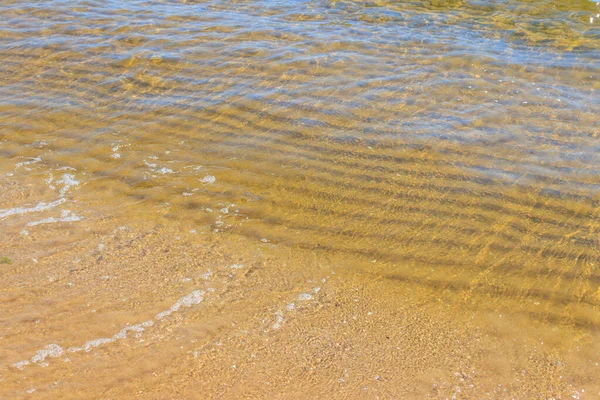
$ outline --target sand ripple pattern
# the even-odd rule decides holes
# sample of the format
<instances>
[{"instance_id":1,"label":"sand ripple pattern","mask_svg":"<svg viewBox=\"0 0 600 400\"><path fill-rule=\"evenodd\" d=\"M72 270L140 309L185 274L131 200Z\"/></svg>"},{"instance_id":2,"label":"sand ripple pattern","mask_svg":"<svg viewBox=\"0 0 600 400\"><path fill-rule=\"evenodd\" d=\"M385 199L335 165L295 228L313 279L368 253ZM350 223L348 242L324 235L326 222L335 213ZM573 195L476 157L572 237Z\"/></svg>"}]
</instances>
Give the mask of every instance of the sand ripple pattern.
<instances>
[{"instance_id":1,"label":"sand ripple pattern","mask_svg":"<svg viewBox=\"0 0 600 400\"><path fill-rule=\"evenodd\" d=\"M27 1L5 1L0 7L0 158L43 163L2 166L1 174L14 174L14 179L46 179L50 168L70 167L87 182L72 196L90 209L117 213L133 205L179 220L194 221L201 233L235 232L263 242L390 264L385 278L461 293L465 298L477 295L531 303L530 312L545 319L596 327L600 322L596 311L600 303L599 240L600 149L599 134L600 47L598 5L589 1L443 0L399 2L315 1L306 3L259 1ZM21 208L1 207L0 218L60 205L48 201Z\"/></svg>"}]
</instances>

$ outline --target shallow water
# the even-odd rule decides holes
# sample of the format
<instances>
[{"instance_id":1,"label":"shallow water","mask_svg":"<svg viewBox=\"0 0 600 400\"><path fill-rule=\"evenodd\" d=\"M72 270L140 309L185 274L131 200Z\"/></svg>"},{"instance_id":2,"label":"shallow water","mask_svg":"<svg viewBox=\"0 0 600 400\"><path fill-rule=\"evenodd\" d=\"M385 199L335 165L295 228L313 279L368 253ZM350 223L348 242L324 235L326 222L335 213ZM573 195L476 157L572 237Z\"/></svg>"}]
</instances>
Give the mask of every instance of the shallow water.
<instances>
[{"instance_id":1,"label":"shallow water","mask_svg":"<svg viewBox=\"0 0 600 400\"><path fill-rule=\"evenodd\" d=\"M212 344L241 333L228 324L246 324L247 345L214 360L206 348L185 350L204 363L255 351L266 332L276 331L282 348L272 347L259 364L267 377L277 370L293 371L298 359L286 359L281 352L306 338L306 328L349 339L345 326L321 326L317 320L367 318L368 307L352 312L356 298L344 291L362 288L358 298L395 316L396 308L429 316L414 333L392 317L353 333L356 347L370 348L347 363L350 370L385 358L372 338L397 327L405 343L421 336L427 345L401 357L421 359L389 373L414 377L402 382L377 378L387 386L373 397L458 397L453 379L467 379L449 370L468 358L478 369L461 393L466 398L558 397L595 395L593 379L600 354L595 346L600 320L600 94L600 5L589 1L311 1L3 1L0 5L0 256L5 256L0 326L7 355L0 357L8 395L64 396L86 387L73 371L58 372L48 358L64 359L67 350L100 338L85 353L116 346L137 328L191 293L205 293L205 301L194 304L210 313L177 321L178 337L167 337L174 327L152 326L157 352L149 366L137 367L140 350L130 349L97 365L89 360L77 361L97 376L98 396L111 397L112 369L131 370L119 378L135 383L161 359L174 360L167 370L178 372L179 340L199 340L190 331L202 327ZM222 389L231 376L214 366L215 373L198 372L184 387L204 386L207 397L301 395L308 382L346 398L364 397L363 383L345 387L350 378L324 373L318 386L304 369L268 390L250 385L257 373L237 383L249 391ZM521 377L520 350L546 340L548 356L560 371L540 369ZM419 356L433 349L450 349L444 335L466 326L463 317L472 322L462 338L471 344L433 359ZM293 301L315 305L301 329L285 331ZM30 394L22 374L45 363L48 383L62 373L63 391L40 379ZM130 384L127 398L144 388L152 399L173 393L160 383ZM234 280L258 256L262 266L245 281ZM78 275L80 289L74 298L52 284L78 286L71 274ZM176 253L168 249L178 241L203 244ZM324 278L336 289L312 292ZM102 309L96 320L87 324L89 308ZM489 363L483 355L494 348L500 356ZM189 312L180 305L168 321ZM227 263L246 266L227 273ZM48 323L41 331L29 325Z\"/></svg>"}]
</instances>

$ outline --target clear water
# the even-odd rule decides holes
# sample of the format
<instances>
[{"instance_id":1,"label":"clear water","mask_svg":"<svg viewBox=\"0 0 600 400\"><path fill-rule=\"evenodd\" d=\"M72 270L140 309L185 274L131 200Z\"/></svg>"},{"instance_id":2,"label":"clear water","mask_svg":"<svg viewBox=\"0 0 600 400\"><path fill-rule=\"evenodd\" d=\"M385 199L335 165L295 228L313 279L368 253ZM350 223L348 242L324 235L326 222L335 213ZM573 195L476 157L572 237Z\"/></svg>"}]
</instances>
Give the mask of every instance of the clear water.
<instances>
[{"instance_id":1,"label":"clear water","mask_svg":"<svg viewBox=\"0 0 600 400\"><path fill-rule=\"evenodd\" d=\"M0 5L0 255L8 258L1 292L13 305L1 305L8 355L2 359L12 395L27 390L17 384L30 367L15 371L9 367L48 349L76 347L93 337L107 337L151 317L188 293L223 280L222 302L232 311L240 298L252 299L238 315L241 320L264 320L256 331L287 335L288 314L301 315L292 302L319 303L333 289L307 293L337 268L340 288L372 287L372 308L339 317L370 316L376 306L392 309L404 301L448 304L449 309L431 311L434 320L473 314L471 332L492 327L489 317L509 319L504 326L535 326L554 339L548 354L560 354L563 371L540 369L531 381L549 384L527 393L507 371L520 370L516 355L487 367L486 381L506 385L492 392L474 384L469 398L491 393L490 398L583 395L580 388L589 387L600 352L593 350L569 364L568 357L595 342L600 317L599 238L600 155L600 5L589 1L287 1L3 1ZM226 253L276 257L280 267L258 271L255 285L227 283L237 275L215 260L239 262ZM424 387L389 381L389 393L450 396L453 389L427 367L407 367L394 373L429 371L437 385ZM176 264L155 250L181 241L216 243L222 251L200 268L196 260L214 254L204 248L176 253ZM61 265L76 265L81 289L77 302L47 282L74 280ZM156 333L163 346L156 360L175 358L177 339ZM501 350L518 338L539 335L517 329L499 333ZM42 321L64 315L42 332L26 328L30 314ZM263 365L281 368L282 354L274 351ZM180 321L183 338L204 319L199 314L193 324ZM86 330L87 307L104 308ZM389 321L364 331L376 336L393 327ZM223 382L200 376L210 393ZM33 297L41 291L53 300L42 306ZM163 232L160 245L147 238L148 232ZM105 389L112 381L109 373L96 382ZM353 398L361 395L359 382L356 391L336 389ZM125 239L119 227L141 233ZM343 373L325 379L342 385ZM340 309L354 308L354 296L348 299ZM441 344L433 339L418 355ZM115 362L123 367L136 351ZM474 347L465 347L462 353L475 357ZM37 390L51 397L64 392ZM126 318L114 317L129 305ZM572 380L554 384L560 374ZM339 328L321 328L332 335ZM307 382L301 373L294 382Z\"/></svg>"}]
</instances>

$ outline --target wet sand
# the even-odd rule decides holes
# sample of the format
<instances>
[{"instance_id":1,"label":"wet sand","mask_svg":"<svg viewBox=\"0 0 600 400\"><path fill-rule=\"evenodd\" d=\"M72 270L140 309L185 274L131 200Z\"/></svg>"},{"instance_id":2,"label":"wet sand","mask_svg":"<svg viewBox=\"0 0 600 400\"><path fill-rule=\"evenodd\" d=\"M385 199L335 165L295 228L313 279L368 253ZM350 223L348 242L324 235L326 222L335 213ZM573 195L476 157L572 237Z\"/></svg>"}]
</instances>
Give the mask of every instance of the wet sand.
<instances>
[{"instance_id":1,"label":"wet sand","mask_svg":"<svg viewBox=\"0 0 600 400\"><path fill-rule=\"evenodd\" d=\"M199 399L277 398L388 399L600 399L600 257L599 4L586 0L420 1L152 1L4 0L0 6L0 398Z\"/></svg>"},{"instance_id":2,"label":"wet sand","mask_svg":"<svg viewBox=\"0 0 600 400\"><path fill-rule=\"evenodd\" d=\"M47 224L27 234L3 231L0 252L13 262L2 265L1 308L2 344L0 397L5 398L89 398L119 399L210 398L561 398L594 398L600 389L593 378L600 371L598 339L588 328L535 321L534 314L515 312L515 305L484 294L437 289L431 285L399 279L388 264L354 260L350 257L290 248L230 234L201 234L188 225L159 216L143 215L124 221L105 215L88 216L77 231L68 222ZM3 207L21 199L14 187L1 198Z\"/></svg>"}]
</instances>

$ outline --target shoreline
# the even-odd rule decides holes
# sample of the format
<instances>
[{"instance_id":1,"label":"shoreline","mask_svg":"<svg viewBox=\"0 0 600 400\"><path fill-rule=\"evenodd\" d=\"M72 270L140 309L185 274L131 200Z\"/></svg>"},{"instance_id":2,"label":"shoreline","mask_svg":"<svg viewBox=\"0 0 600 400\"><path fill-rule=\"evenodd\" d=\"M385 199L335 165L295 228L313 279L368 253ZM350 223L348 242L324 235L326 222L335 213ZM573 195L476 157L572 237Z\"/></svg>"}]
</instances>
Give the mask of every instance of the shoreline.
<instances>
[{"instance_id":1,"label":"shoreline","mask_svg":"<svg viewBox=\"0 0 600 400\"><path fill-rule=\"evenodd\" d=\"M7 352L1 363L2 395L22 397L31 394L38 398L77 398L84 394L100 398L164 398L176 393L179 398L305 398L307 394L328 398L528 398L541 394L548 397L580 396L600 390L592 381L593 356L600 353L593 345L593 330L537 322L527 315L502 314L511 308L500 302L484 308L475 305L486 297L472 293L470 298L406 280L390 279L390 266L354 260L342 254L332 255L255 241L232 234L200 235L184 224L169 221L122 224L126 221L86 217L84 234L68 241L69 222L46 225L1 247L0 254L11 253L12 264L2 265L4 276L2 307L7 329L1 341ZM32 260L29 248L37 244L54 243L51 251ZM577 337L582 349L562 338Z\"/></svg>"}]
</instances>

